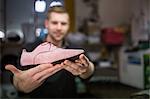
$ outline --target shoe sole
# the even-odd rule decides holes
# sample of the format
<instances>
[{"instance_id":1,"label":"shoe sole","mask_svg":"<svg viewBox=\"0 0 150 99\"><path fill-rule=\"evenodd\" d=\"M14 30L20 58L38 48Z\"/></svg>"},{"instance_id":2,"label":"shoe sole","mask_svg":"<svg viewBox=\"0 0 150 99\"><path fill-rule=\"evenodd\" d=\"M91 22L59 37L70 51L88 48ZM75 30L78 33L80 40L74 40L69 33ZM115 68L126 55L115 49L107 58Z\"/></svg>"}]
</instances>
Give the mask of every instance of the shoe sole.
<instances>
[{"instance_id":1,"label":"shoe sole","mask_svg":"<svg viewBox=\"0 0 150 99\"><path fill-rule=\"evenodd\" d=\"M62 63L63 61L68 60L74 62L75 62L75 60L79 59L79 56L84 53L81 53L81 54L68 58L56 61L52 63L50 63L54 65ZM31 68L33 68L41 64L33 64L35 65L31 65L21 66L22 71L23 70L27 70Z\"/></svg>"}]
</instances>

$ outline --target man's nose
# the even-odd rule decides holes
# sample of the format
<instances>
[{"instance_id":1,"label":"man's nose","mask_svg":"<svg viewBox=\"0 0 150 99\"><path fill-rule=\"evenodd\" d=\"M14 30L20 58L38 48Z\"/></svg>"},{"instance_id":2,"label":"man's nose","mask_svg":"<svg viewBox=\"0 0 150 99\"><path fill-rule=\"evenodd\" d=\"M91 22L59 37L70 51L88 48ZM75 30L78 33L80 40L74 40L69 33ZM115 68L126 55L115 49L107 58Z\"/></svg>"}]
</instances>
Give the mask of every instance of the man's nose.
<instances>
[{"instance_id":1,"label":"man's nose","mask_svg":"<svg viewBox=\"0 0 150 99\"><path fill-rule=\"evenodd\" d=\"M61 29L62 27L63 26L59 23L58 25L57 23L57 29Z\"/></svg>"}]
</instances>

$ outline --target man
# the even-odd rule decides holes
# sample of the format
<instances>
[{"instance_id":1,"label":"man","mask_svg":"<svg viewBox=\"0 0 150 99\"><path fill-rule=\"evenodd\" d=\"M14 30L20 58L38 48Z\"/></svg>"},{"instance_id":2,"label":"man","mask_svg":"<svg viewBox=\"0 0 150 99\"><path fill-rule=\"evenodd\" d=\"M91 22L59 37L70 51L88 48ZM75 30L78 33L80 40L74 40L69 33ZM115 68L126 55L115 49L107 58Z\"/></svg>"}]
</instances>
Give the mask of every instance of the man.
<instances>
[{"instance_id":1,"label":"man","mask_svg":"<svg viewBox=\"0 0 150 99\"><path fill-rule=\"evenodd\" d=\"M76 97L76 90L75 77L78 76L83 79L85 79L89 78L92 74L94 70L94 66L92 62L83 54L81 54L78 59L74 62L72 62L68 60L66 60L60 64L53 65L51 64L41 64L37 66L24 71L22 70L17 69L15 66L11 65L6 65L5 68L10 71L14 74L13 79L13 83L16 89L31 96L31 97L38 98L58 97L60 98L67 97ZM48 34L45 40L45 41L53 43L55 46L60 47L66 47L64 43L64 38L66 37L69 27L70 22L69 21L69 15L64 8L65 7L59 6L56 6L49 8L45 22L45 26L48 30Z\"/></svg>"}]
</instances>

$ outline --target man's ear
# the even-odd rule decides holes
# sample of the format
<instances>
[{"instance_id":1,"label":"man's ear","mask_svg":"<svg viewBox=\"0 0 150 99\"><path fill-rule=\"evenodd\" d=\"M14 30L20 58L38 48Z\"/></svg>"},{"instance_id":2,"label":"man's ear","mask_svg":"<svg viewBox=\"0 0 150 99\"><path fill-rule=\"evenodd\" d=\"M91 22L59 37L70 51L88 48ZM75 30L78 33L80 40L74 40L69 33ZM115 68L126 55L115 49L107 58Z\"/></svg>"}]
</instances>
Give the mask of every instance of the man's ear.
<instances>
[{"instance_id":1,"label":"man's ear","mask_svg":"<svg viewBox=\"0 0 150 99\"><path fill-rule=\"evenodd\" d=\"M46 19L44 23L45 24L45 28L48 28L48 20Z\"/></svg>"}]
</instances>

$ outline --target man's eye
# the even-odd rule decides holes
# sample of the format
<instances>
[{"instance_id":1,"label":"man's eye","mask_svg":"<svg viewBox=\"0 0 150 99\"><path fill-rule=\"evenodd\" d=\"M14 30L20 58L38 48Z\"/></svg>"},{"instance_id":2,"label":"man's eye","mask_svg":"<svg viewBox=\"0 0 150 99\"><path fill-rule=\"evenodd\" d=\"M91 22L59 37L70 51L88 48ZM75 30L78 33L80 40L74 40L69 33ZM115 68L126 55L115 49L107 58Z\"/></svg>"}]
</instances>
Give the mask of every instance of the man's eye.
<instances>
[{"instance_id":1,"label":"man's eye","mask_svg":"<svg viewBox=\"0 0 150 99\"><path fill-rule=\"evenodd\" d=\"M60 24L65 25L68 23L63 22Z\"/></svg>"},{"instance_id":2,"label":"man's eye","mask_svg":"<svg viewBox=\"0 0 150 99\"><path fill-rule=\"evenodd\" d=\"M57 22L52 22L52 24L57 24Z\"/></svg>"}]
</instances>

